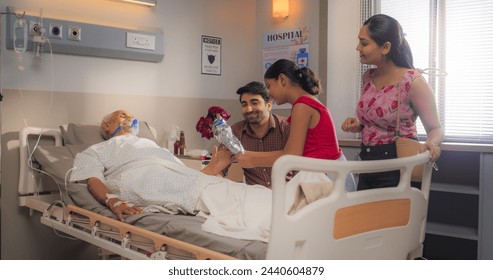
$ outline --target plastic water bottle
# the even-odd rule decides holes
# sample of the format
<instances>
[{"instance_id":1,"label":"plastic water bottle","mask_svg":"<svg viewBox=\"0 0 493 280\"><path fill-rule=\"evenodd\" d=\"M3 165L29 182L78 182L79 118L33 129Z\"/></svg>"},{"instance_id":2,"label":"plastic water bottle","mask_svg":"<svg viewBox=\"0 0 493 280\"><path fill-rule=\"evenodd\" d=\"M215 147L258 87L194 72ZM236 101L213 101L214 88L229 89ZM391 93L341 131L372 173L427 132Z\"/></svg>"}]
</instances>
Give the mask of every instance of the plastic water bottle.
<instances>
[{"instance_id":1,"label":"plastic water bottle","mask_svg":"<svg viewBox=\"0 0 493 280\"><path fill-rule=\"evenodd\" d=\"M215 137L219 142L227 147L233 154L244 153L244 149L241 143L232 132L231 128L224 119L218 119L213 122L212 127L213 132Z\"/></svg>"}]
</instances>

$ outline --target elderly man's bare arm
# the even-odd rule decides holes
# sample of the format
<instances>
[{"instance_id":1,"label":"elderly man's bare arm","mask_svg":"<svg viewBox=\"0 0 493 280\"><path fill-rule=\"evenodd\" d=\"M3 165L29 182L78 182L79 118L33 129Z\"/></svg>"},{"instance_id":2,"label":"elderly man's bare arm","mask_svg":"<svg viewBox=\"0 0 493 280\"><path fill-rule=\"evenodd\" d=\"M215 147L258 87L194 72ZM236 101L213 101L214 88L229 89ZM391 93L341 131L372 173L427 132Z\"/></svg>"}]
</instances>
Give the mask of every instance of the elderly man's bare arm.
<instances>
[{"instance_id":1,"label":"elderly man's bare arm","mask_svg":"<svg viewBox=\"0 0 493 280\"><path fill-rule=\"evenodd\" d=\"M88 189L95 199L104 204L117 216L119 220L124 221L123 214L130 215L142 213L142 209L137 206L121 200L117 195L111 194L109 190L103 182L95 177L93 177L88 179L87 183Z\"/></svg>"}]
</instances>

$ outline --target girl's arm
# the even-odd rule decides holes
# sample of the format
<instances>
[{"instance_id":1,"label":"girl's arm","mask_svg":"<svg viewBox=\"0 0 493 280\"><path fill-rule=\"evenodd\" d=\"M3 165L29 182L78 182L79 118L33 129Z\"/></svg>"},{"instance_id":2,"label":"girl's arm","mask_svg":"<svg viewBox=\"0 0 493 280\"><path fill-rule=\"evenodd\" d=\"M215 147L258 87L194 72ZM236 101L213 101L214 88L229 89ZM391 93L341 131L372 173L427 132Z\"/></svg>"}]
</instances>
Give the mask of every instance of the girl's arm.
<instances>
[{"instance_id":1,"label":"girl's arm","mask_svg":"<svg viewBox=\"0 0 493 280\"><path fill-rule=\"evenodd\" d=\"M317 110L311 107L301 103L299 103L292 108L291 115L291 125L289 137L283 150L268 152L254 152L246 151L244 155L239 154L235 156L239 164L242 168L265 167L271 167L277 159L283 155L291 154L292 155L303 155L303 154L307 131L310 126L314 114L318 114ZM318 119L314 126L318 123Z\"/></svg>"}]
</instances>

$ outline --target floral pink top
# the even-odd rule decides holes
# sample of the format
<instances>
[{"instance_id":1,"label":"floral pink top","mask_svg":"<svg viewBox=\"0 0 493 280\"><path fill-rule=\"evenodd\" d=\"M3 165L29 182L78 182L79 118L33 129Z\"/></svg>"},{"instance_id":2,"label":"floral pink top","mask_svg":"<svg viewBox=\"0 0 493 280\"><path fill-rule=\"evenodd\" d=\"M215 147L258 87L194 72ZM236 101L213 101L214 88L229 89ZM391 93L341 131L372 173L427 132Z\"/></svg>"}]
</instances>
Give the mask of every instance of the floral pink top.
<instances>
[{"instance_id":1,"label":"floral pink top","mask_svg":"<svg viewBox=\"0 0 493 280\"><path fill-rule=\"evenodd\" d=\"M360 121L364 126L362 133L362 143L367 146L372 146L390 143L394 141L396 124L399 93L396 86L400 86L400 123L399 128L401 136L409 138L416 137L417 133L415 123L417 116L411 106L408 94L413 81L421 75L417 70L409 69L403 76L401 82L395 85L387 86L379 90L375 88L373 80L373 74L376 69L369 69L369 74L365 80L361 96L357 108L357 115Z\"/></svg>"}]
</instances>

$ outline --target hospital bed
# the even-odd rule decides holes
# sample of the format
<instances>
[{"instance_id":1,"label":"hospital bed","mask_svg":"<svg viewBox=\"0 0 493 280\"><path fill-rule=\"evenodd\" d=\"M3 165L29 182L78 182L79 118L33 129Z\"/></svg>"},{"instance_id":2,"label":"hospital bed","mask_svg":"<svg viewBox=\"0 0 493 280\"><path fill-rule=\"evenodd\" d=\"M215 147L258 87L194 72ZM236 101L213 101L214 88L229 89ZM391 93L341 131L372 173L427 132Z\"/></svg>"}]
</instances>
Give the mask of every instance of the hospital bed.
<instances>
[{"instance_id":1,"label":"hospital bed","mask_svg":"<svg viewBox=\"0 0 493 280\"><path fill-rule=\"evenodd\" d=\"M273 206L270 242L234 239L205 232L200 228L205 218L189 215L171 215L163 213L149 213L127 216L125 223L118 221L106 207L94 199L85 185L67 182L75 154L98 142L99 127L70 124L59 129L46 129L27 127L21 130L19 135L20 145L19 205L41 213L41 223L61 233L83 240L100 248L104 258L118 257L130 259L412 259L421 256L425 230L431 174L427 153L411 157L374 162L348 161L348 162L313 159L295 156L283 156L273 165ZM293 213L288 211L302 194L301 184L290 184L286 182L286 175L293 171L328 173L334 180L330 194L310 203ZM401 179L397 187L346 193L344 189L346 175L367 172L401 169ZM425 164L421 189L410 188L411 169L418 164ZM141 124L141 137L153 138L153 130L145 124L143 131Z\"/></svg>"}]
</instances>

